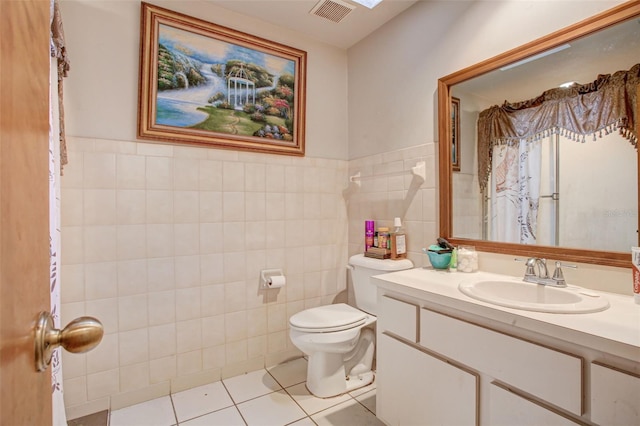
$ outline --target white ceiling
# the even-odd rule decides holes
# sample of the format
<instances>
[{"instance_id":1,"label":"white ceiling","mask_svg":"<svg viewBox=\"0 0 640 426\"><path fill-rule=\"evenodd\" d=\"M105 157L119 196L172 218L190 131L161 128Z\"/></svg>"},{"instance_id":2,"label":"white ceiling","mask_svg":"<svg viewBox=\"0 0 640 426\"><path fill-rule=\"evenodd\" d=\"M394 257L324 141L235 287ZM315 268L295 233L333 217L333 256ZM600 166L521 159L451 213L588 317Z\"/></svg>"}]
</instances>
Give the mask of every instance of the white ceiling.
<instances>
[{"instance_id":1,"label":"white ceiling","mask_svg":"<svg viewBox=\"0 0 640 426\"><path fill-rule=\"evenodd\" d=\"M352 46L416 2L418 0L384 0L372 10L349 0L340 0L356 6L356 9L349 13L343 20L338 23L313 15L309 13L318 2L318 0L208 0L209 2L226 9L299 32L315 39L340 48L346 49Z\"/></svg>"}]
</instances>

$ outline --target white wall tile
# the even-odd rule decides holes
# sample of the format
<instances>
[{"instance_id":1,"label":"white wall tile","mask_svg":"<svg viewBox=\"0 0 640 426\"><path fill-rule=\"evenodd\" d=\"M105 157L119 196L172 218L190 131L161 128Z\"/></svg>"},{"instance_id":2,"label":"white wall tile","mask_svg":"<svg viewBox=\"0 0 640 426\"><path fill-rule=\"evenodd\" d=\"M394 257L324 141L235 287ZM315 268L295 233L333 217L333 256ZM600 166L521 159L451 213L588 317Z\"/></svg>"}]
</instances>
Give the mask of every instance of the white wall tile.
<instances>
[{"instance_id":1,"label":"white wall tile","mask_svg":"<svg viewBox=\"0 0 640 426\"><path fill-rule=\"evenodd\" d=\"M134 260L117 261L117 278L118 296L126 296L147 293L148 289L147 282L147 263L146 259L138 259Z\"/></svg>"},{"instance_id":2,"label":"white wall tile","mask_svg":"<svg viewBox=\"0 0 640 426\"><path fill-rule=\"evenodd\" d=\"M126 189L144 189L146 184L146 160L144 156L119 154L116 159L116 178L117 188Z\"/></svg>"},{"instance_id":3,"label":"white wall tile","mask_svg":"<svg viewBox=\"0 0 640 426\"><path fill-rule=\"evenodd\" d=\"M245 340L247 337L247 317L245 311L239 311L225 314L225 331L226 343L234 342L240 340Z\"/></svg>"},{"instance_id":4,"label":"white wall tile","mask_svg":"<svg viewBox=\"0 0 640 426\"><path fill-rule=\"evenodd\" d=\"M205 317L225 314L225 284L216 284L214 285L201 286L201 314Z\"/></svg>"},{"instance_id":5,"label":"white wall tile","mask_svg":"<svg viewBox=\"0 0 640 426\"><path fill-rule=\"evenodd\" d=\"M194 319L196 320L182 321L178 321L176 324L176 334L177 352L180 354L200 349L202 348L202 328L201 319Z\"/></svg>"},{"instance_id":6,"label":"white wall tile","mask_svg":"<svg viewBox=\"0 0 640 426\"><path fill-rule=\"evenodd\" d=\"M173 225L169 224L147 224L146 227L147 230L146 235L147 256L150 258L159 258L173 256L174 242Z\"/></svg>"},{"instance_id":7,"label":"white wall tile","mask_svg":"<svg viewBox=\"0 0 640 426\"><path fill-rule=\"evenodd\" d=\"M200 160L191 158L176 158L174 161L174 189L179 190L195 190L199 189L200 180L199 177L199 168Z\"/></svg>"},{"instance_id":8,"label":"white wall tile","mask_svg":"<svg viewBox=\"0 0 640 426\"><path fill-rule=\"evenodd\" d=\"M80 226L67 226L62 227L61 236L61 260L62 264L82 264L85 258L84 245L84 227Z\"/></svg>"},{"instance_id":9,"label":"white wall tile","mask_svg":"<svg viewBox=\"0 0 640 426\"><path fill-rule=\"evenodd\" d=\"M200 280L201 284L206 285L214 284L223 282L224 278L224 256L221 254L200 255Z\"/></svg>"},{"instance_id":10,"label":"white wall tile","mask_svg":"<svg viewBox=\"0 0 640 426\"><path fill-rule=\"evenodd\" d=\"M201 223L199 225L199 248L200 254L205 254L222 253L224 248L223 237L224 239L223 228L223 223Z\"/></svg>"},{"instance_id":11,"label":"white wall tile","mask_svg":"<svg viewBox=\"0 0 640 426\"><path fill-rule=\"evenodd\" d=\"M60 273L58 276L58 285L60 285L61 299L62 303L79 302L85 300L85 283L84 264L71 264L59 266Z\"/></svg>"},{"instance_id":12,"label":"white wall tile","mask_svg":"<svg viewBox=\"0 0 640 426\"><path fill-rule=\"evenodd\" d=\"M84 157L83 172L83 182L84 188L95 189L112 189L116 187L116 156L112 153L107 153L85 152L83 156Z\"/></svg>"},{"instance_id":13,"label":"white wall tile","mask_svg":"<svg viewBox=\"0 0 640 426\"><path fill-rule=\"evenodd\" d=\"M151 258L147 259L147 272L148 288L150 292L173 289L175 288L175 276L174 257L160 257L158 258Z\"/></svg>"},{"instance_id":14,"label":"white wall tile","mask_svg":"<svg viewBox=\"0 0 640 426\"><path fill-rule=\"evenodd\" d=\"M114 369L87 375L87 396L89 400L92 400L115 394L119 391L119 369Z\"/></svg>"},{"instance_id":15,"label":"white wall tile","mask_svg":"<svg viewBox=\"0 0 640 426\"><path fill-rule=\"evenodd\" d=\"M172 322L167 324L149 327L149 358L152 360L168 357L177 353L176 324Z\"/></svg>"},{"instance_id":16,"label":"white wall tile","mask_svg":"<svg viewBox=\"0 0 640 426\"><path fill-rule=\"evenodd\" d=\"M90 374L119 368L118 357L114 355L119 353L118 346L118 336L115 332L110 334L105 334L102 340L98 346L92 350L86 353L86 371ZM67 364L62 364L66 374Z\"/></svg>"},{"instance_id":17,"label":"white wall tile","mask_svg":"<svg viewBox=\"0 0 640 426\"><path fill-rule=\"evenodd\" d=\"M126 189L118 189L116 195L116 216L117 224L129 225L130 224L142 224L146 223L146 193L144 190Z\"/></svg>"},{"instance_id":18,"label":"white wall tile","mask_svg":"<svg viewBox=\"0 0 640 426\"><path fill-rule=\"evenodd\" d=\"M119 360L120 366L130 365L142 362L145 362L149 360L148 344L148 328L142 328L135 330L122 332L118 333L119 345Z\"/></svg>"},{"instance_id":19,"label":"white wall tile","mask_svg":"<svg viewBox=\"0 0 640 426\"><path fill-rule=\"evenodd\" d=\"M200 222L221 222L223 217L223 203L222 192L212 191L199 191L199 218Z\"/></svg>"},{"instance_id":20,"label":"white wall tile","mask_svg":"<svg viewBox=\"0 0 640 426\"><path fill-rule=\"evenodd\" d=\"M199 189L202 191L222 191L223 171L222 162L213 160L200 160L199 167Z\"/></svg>"},{"instance_id":21,"label":"white wall tile","mask_svg":"<svg viewBox=\"0 0 640 426\"><path fill-rule=\"evenodd\" d=\"M142 224L137 225L119 225L117 228L117 256L118 260L122 260L143 259L147 257L147 252L146 247L147 241L146 234L147 230L146 225Z\"/></svg>"},{"instance_id":22,"label":"white wall tile","mask_svg":"<svg viewBox=\"0 0 640 426\"><path fill-rule=\"evenodd\" d=\"M225 161L223 164L223 191L236 191L236 192L245 190L245 167L244 163L236 162L231 162Z\"/></svg>"},{"instance_id":23,"label":"white wall tile","mask_svg":"<svg viewBox=\"0 0 640 426\"><path fill-rule=\"evenodd\" d=\"M176 288L196 287L200 285L200 256L177 256L175 259L175 272Z\"/></svg>"},{"instance_id":24,"label":"white wall tile","mask_svg":"<svg viewBox=\"0 0 640 426\"><path fill-rule=\"evenodd\" d=\"M83 241L84 249L84 262L88 263L113 261L117 259L116 250L116 226L88 226L84 228L84 237Z\"/></svg>"},{"instance_id":25,"label":"white wall tile","mask_svg":"<svg viewBox=\"0 0 640 426\"><path fill-rule=\"evenodd\" d=\"M84 193L83 189L71 188L64 188L64 197L61 198L61 214L60 218L61 222L61 226L65 227L72 226L82 226L84 223L84 203L83 199Z\"/></svg>"},{"instance_id":26,"label":"white wall tile","mask_svg":"<svg viewBox=\"0 0 640 426\"><path fill-rule=\"evenodd\" d=\"M202 350L203 369L207 370L212 369L218 369L224 367L226 364L226 349L225 345L219 345L217 346L209 347Z\"/></svg>"},{"instance_id":27,"label":"white wall tile","mask_svg":"<svg viewBox=\"0 0 640 426\"><path fill-rule=\"evenodd\" d=\"M168 190L173 188L173 159L166 157L146 157L146 189L161 189Z\"/></svg>"},{"instance_id":28,"label":"white wall tile","mask_svg":"<svg viewBox=\"0 0 640 426\"><path fill-rule=\"evenodd\" d=\"M183 353L178 354L177 359L177 376L184 376L198 373L198 372L202 371L202 352L203 351L199 350Z\"/></svg>"},{"instance_id":29,"label":"white wall tile","mask_svg":"<svg viewBox=\"0 0 640 426\"><path fill-rule=\"evenodd\" d=\"M175 291L173 290L150 292L148 295L148 320L150 326L163 324L174 323L176 319L176 306Z\"/></svg>"},{"instance_id":30,"label":"white wall tile","mask_svg":"<svg viewBox=\"0 0 640 426\"><path fill-rule=\"evenodd\" d=\"M148 302L147 298L147 294L138 294L140 295L127 296L118 298L118 306L119 314L118 318L119 324L119 332L139 329L146 329L148 325L148 319L147 306Z\"/></svg>"},{"instance_id":31,"label":"white wall tile","mask_svg":"<svg viewBox=\"0 0 640 426\"><path fill-rule=\"evenodd\" d=\"M243 221L245 218L245 192L223 192L223 221Z\"/></svg>"},{"instance_id":32,"label":"white wall tile","mask_svg":"<svg viewBox=\"0 0 640 426\"><path fill-rule=\"evenodd\" d=\"M147 362L121 367L119 372L120 374L119 380L120 392L126 392L147 387L149 384L149 363Z\"/></svg>"},{"instance_id":33,"label":"white wall tile","mask_svg":"<svg viewBox=\"0 0 640 426\"><path fill-rule=\"evenodd\" d=\"M201 291L199 287L194 287L190 288L180 288L175 291L176 303L176 320L181 321L201 318L201 304L200 297Z\"/></svg>"},{"instance_id":34,"label":"white wall tile","mask_svg":"<svg viewBox=\"0 0 640 426\"><path fill-rule=\"evenodd\" d=\"M69 378L65 378L63 382L64 392L64 400L66 406L70 406L79 404L83 403L87 401L87 376L80 376L82 377Z\"/></svg>"},{"instance_id":35,"label":"white wall tile","mask_svg":"<svg viewBox=\"0 0 640 426\"><path fill-rule=\"evenodd\" d=\"M263 164L252 163L246 165L245 172L245 190L248 192L264 192L266 187L265 181L266 175L266 166Z\"/></svg>"},{"instance_id":36,"label":"white wall tile","mask_svg":"<svg viewBox=\"0 0 640 426\"><path fill-rule=\"evenodd\" d=\"M201 321L202 323L202 346L205 347L219 346L225 344L225 315L214 315L216 316L203 317Z\"/></svg>"},{"instance_id":37,"label":"white wall tile","mask_svg":"<svg viewBox=\"0 0 640 426\"><path fill-rule=\"evenodd\" d=\"M199 206L199 195L198 191L174 191L174 201L173 205L174 219L174 223L195 223L199 222L199 217L200 213Z\"/></svg>"},{"instance_id":38,"label":"white wall tile","mask_svg":"<svg viewBox=\"0 0 640 426\"><path fill-rule=\"evenodd\" d=\"M118 307L117 298L113 297L113 298L100 299L96 300L88 300L85 302L86 310L86 315L94 317L100 320L103 325L105 334L114 333L118 332Z\"/></svg>"},{"instance_id":39,"label":"white wall tile","mask_svg":"<svg viewBox=\"0 0 640 426\"><path fill-rule=\"evenodd\" d=\"M177 373L177 357L174 355L167 357L158 359L154 359L150 361L149 366L149 377L150 383L158 383L168 381L176 377Z\"/></svg>"},{"instance_id":40,"label":"white wall tile","mask_svg":"<svg viewBox=\"0 0 640 426\"><path fill-rule=\"evenodd\" d=\"M166 190L146 190L146 223L151 224L160 224L173 223L173 192Z\"/></svg>"},{"instance_id":41,"label":"white wall tile","mask_svg":"<svg viewBox=\"0 0 640 426\"><path fill-rule=\"evenodd\" d=\"M223 225L223 239L222 243L224 252L244 251L245 247L245 222L225 222Z\"/></svg>"},{"instance_id":42,"label":"white wall tile","mask_svg":"<svg viewBox=\"0 0 640 426\"><path fill-rule=\"evenodd\" d=\"M250 221L262 221L266 219L266 197L264 192L247 192L246 194L242 194L245 196L245 209L246 211L245 220Z\"/></svg>"},{"instance_id":43,"label":"white wall tile","mask_svg":"<svg viewBox=\"0 0 640 426\"><path fill-rule=\"evenodd\" d=\"M197 223L188 223L184 224L174 224L174 254L177 256L192 255L196 255L200 253L200 225Z\"/></svg>"}]
</instances>

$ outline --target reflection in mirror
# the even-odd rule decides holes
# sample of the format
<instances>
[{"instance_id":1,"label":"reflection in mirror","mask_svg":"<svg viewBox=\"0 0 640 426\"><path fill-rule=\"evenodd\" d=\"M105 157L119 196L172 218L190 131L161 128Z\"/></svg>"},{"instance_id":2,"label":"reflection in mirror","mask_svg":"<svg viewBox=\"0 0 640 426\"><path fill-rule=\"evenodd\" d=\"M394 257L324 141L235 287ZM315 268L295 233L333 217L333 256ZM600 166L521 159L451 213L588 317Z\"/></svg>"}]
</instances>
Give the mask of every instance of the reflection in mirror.
<instances>
[{"instance_id":1,"label":"reflection in mirror","mask_svg":"<svg viewBox=\"0 0 640 426\"><path fill-rule=\"evenodd\" d=\"M439 86L439 117L448 117L446 109L452 96L459 99L460 127L458 135L460 171L452 172L449 154L440 152L441 208L441 234L459 243L474 240L475 247L491 251L622 266L626 266L630 247L638 244L638 195L637 138L637 99L639 66L632 68L640 60L640 25L638 5L628 7L628 3L614 8L615 24L608 12L571 27L574 31L559 32L483 63L441 79ZM601 77L622 70L633 84L623 85L626 89L622 115L630 115L629 121L602 118L607 106L583 105L587 99L594 100L598 90L616 80L621 74L608 78ZM450 126L440 121L440 140L446 140L451 134ZM488 119L491 106L512 119ZM478 145L478 118L482 114L480 134L491 134L491 144L483 138ZM576 119L577 131L563 119L563 113ZM524 108L516 104L537 98ZM533 54L531 48L537 44L543 47ZM570 88L558 89L564 83L574 84ZM546 122L540 128L535 131L536 123Z\"/></svg>"}]
</instances>

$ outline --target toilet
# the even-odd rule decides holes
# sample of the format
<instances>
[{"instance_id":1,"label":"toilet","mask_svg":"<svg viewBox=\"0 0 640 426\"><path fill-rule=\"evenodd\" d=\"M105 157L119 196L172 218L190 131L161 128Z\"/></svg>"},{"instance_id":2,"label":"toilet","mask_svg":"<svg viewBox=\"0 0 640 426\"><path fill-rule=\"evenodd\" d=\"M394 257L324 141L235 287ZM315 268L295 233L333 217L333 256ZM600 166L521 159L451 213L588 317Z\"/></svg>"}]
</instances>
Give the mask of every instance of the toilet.
<instances>
[{"instance_id":1,"label":"toilet","mask_svg":"<svg viewBox=\"0 0 640 426\"><path fill-rule=\"evenodd\" d=\"M413 268L413 263L407 259L397 260L368 258L359 253L349 259L356 308L343 303L311 308L292 315L289 321L291 339L294 345L308 356L307 379L306 385L309 391L316 396L325 398L342 394L367 385L373 382L374 378L372 367L375 350L375 334L371 327L366 328L376 321L377 309L377 287L369 281L371 276Z\"/></svg>"}]
</instances>

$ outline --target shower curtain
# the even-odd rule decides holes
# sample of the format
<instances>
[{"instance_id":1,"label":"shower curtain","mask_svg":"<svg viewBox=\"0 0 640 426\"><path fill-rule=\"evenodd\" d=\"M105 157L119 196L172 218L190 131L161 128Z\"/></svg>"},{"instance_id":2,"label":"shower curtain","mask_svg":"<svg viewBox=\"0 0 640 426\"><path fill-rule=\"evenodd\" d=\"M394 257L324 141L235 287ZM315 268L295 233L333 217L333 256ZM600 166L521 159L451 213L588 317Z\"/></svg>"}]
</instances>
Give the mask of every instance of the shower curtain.
<instances>
[{"instance_id":1,"label":"shower curtain","mask_svg":"<svg viewBox=\"0 0 640 426\"><path fill-rule=\"evenodd\" d=\"M59 262L60 256L60 179L62 168L67 161L64 133L64 116L62 102L62 78L66 76L69 69L69 62L67 57L58 0L50 0L51 33L50 48L51 61L50 70L50 102L49 109L50 113L49 152L49 221L50 247L50 311L52 315L55 328L60 329L60 305L61 307ZM52 405L52 426L67 426L63 394L61 353L62 349L59 347L53 351L51 363Z\"/></svg>"},{"instance_id":2,"label":"shower curtain","mask_svg":"<svg viewBox=\"0 0 640 426\"><path fill-rule=\"evenodd\" d=\"M541 141L526 142L522 140L517 143L493 146L491 182L491 216L490 220L491 240L505 242L525 244L536 244L537 220L540 191L541 159Z\"/></svg>"}]
</instances>

